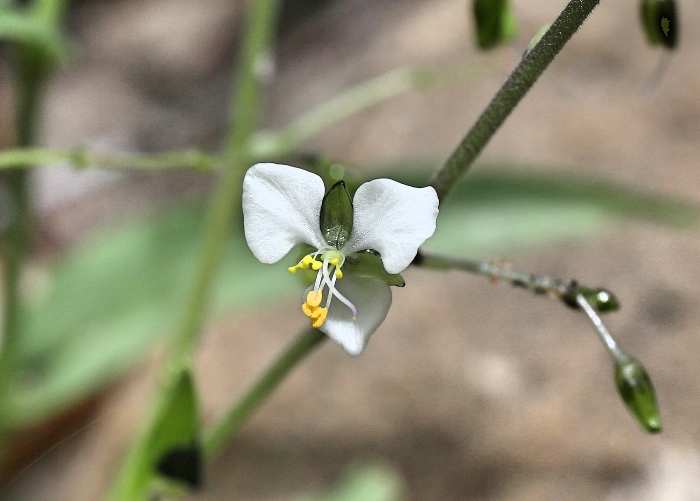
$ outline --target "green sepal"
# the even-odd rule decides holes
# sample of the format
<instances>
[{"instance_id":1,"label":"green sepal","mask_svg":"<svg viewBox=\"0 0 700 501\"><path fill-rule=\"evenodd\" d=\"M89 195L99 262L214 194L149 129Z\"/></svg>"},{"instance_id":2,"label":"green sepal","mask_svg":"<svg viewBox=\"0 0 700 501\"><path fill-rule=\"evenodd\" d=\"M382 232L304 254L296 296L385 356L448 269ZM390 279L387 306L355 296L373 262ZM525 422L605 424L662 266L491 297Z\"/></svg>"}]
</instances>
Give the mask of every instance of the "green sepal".
<instances>
[{"instance_id":1,"label":"green sepal","mask_svg":"<svg viewBox=\"0 0 700 501\"><path fill-rule=\"evenodd\" d=\"M615 362L615 380L620 396L630 412L644 430L650 433L657 433L661 431L661 420L654 390L651 380L642 364L636 359L627 356Z\"/></svg>"},{"instance_id":2,"label":"green sepal","mask_svg":"<svg viewBox=\"0 0 700 501\"><path fill-rule=\"evenodd\" d=\"M379 255L371 251L364 251L346 257L342 270L364 277L372 277L380 279L390 286L405 287L405 281L400 274L391 274L387 272Z\"/></svg>"},{"instance_id":3,"label":"green sepal","mask_svg":"<svg viewBox=\"0 0 700 501\"><path fill-rule=\"evenodd\" d=\"M473 0L473 12L475 20L477 43L480 48L485 50L508 42L517 36L517 21L509 4L509 0Z\"/></svg>"},{"instance_id":4,"label":"green sepal","mask_svg":"<svg viewBox=\"0 0 700 501\"><path fill-rule=\"evenodd\" d=\"M346 187L345 182L341 180L334 184L323 199L320 214L320 229L323 236L327 243L337 249L342 248L349 238L352 230L353 222L353 208L352 201Z\"/></svg>"},{"instance_id":5,"label":"green sepal","mask_svg":"<svg viewBox=\"0 0 700 501\"><path fill-rule=\"evenodd\" d=\"M641 16L642 26L650 45L662 45L668 49L675 49L678 41L679 24L675 0L642 0L641 7Z\"/></svg>"}]
</instances>

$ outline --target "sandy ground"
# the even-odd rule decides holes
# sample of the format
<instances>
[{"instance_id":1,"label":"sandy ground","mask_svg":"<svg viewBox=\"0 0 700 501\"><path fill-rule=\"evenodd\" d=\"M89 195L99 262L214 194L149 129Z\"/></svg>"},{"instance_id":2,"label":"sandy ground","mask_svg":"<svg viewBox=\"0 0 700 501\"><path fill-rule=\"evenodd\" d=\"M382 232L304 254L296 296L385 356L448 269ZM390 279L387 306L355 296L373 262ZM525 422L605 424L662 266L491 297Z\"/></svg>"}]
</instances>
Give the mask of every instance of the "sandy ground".
<instances>
[{"instance_id":1,"label":"sandy ground","mask_svg":"<svg viewBox=\"0 0 700 501\"><path fill-rule=\"evenodd\" d=\"M665 429L658 437L642 434L615 395L608 358L584 318L548 300L456 272L443 274L411 269L404 274L409 286L394 293L394 307L361 358L351 358L330 342L311 355L263 407L207 475L207 487L192 500L284 500L335 484L351 463L379 458L395 469L407 484L406 500L561 501L697 501L700 497L700 373L697 368L700 285L700 246L696 232L625 223L592 238L535 253L493 256L511 261L515 268L609 286L622 298L623 310L607 321L623 345L644 361L655 382ZM646 47L638 25L636 0L604 1L487 147L482 160L528 163L535 169L586 173L700 202L700 60L699 47L700 2L679 1L683 24L681 46L659 88L645 101L638 97L661 54ZM75 62L56 78L48 95L44 142L51 145L89 144L104 148L161 149L193 144L215 145L222 126L222 106L228 87L226 60L232 55L239 4L210 0L197 10L183 1L122 1L78 6L72 27L80 46ZM280 44L277 71L266 106L265 125L278 125L351 85L407 63L442 64L476 58L464 0L343 0L305 22L294 24ZM517 61L515 52L507 48L490 55L491 74L473 83L397 98L324 133L308 147L344 161L367 165L407 158L445 159ZM153 380L152 362L112 391L97 412L100 420L37 462L5 494L10 500L98 500L113 473L130 435L141 419ZM213 319L196 360L205 416L209 420L230 403L305 323L294 300L259 315ZM77 180L65 172L39 178L40 200L57 241L67 244L126 204L117 202L135 189L126 177L90 174ZM515 0L523 42L554 18L565 2ZM81 182L68 211L65 198L50 195ZM167 38L176 23L184 23L179 37ZM172 193L185 192L183 183L172 182ZM101 196L114 201L96 206Z\"/></svg>"}]
</instances>

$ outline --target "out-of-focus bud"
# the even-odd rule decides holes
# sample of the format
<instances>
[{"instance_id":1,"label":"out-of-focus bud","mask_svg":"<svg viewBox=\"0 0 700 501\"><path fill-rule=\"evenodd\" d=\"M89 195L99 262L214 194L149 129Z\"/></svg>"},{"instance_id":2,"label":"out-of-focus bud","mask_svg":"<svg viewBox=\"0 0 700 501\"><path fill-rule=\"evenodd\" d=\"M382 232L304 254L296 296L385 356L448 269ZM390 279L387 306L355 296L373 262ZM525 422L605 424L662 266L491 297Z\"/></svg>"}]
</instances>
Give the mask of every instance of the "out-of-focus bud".
<instances>
[{"instance_id":1,"label":"out-of-focus bud","mask_svg":"<svg viewBox=\"0 0 700 501\"><path fill-rule=\"evenodd\" d=\"M651 380L642 364L637 360L628 356L618 357L615 363L615 380L620 395L625 404L643 429L650 433L656 433L661 431L661 421L655 394Z\"/></svg>"},{"instance_id":2,"label":"out-of-focus bud","mask_svg":"<svg viewBox=\"0 0 700 501\"><path fill-rule=\"evenodd\" d=\"M642 25L648 41L652 45L662 45L666 48L673 49L678 45L679 25L675 0L641 0L641 15Z\"/></svg>"},{"instance_id":3,"label":"out-of-focus bud","mask_svg":"<svg viewBox=\"0 0 700 501\"><path fill-rule=\"evenodd\" d=\"M587 289L582 292L587 299L592 302L596 310L600 313L615 311L618 311L620 307L619 301L613 293L604 289Z\"/></svg>"},{"instance_id":4,"label":"out-of-focus bud","mask_svg":"<svg viewBox=\"0 0 700 501\"><path fill-rule=\"evenodd\" d=\"M580 286L573 280L569 285L567 290L561 299L569 306L575 309L581 308L576 299L577 294L582 294L594 309L599 313L604 313L616 311L620 310L620 303L616 296L611 292L602 288L589 288Z\"/></svg>"},{"instance_id":5,"label":"out-of-focus bud","mask_svg":"<svg viewBox=\"0 0 700 501\"><path fill-rule=\"evenodd\" d=\"M509 0L473 0L473 12L475 20L477 43L480 48L486 50L502 44L506 44L517 36L517 22L510 6Z\"/></svg>"}]
</instances>

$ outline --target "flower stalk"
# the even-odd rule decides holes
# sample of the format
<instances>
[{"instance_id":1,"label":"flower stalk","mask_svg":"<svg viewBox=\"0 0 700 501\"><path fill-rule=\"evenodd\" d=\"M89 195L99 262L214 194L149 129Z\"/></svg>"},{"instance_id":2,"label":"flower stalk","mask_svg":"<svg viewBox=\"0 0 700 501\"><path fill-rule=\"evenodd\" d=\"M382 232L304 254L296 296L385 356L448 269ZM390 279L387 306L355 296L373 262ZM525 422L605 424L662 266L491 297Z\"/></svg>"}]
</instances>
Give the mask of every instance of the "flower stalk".
<instances>
[{"instance_id":1,"label":"flower stalk","mask_svg":"<svg viewBox=\"0 0 700 501\"><path fill-rule=\"evenodd\" d=\"M412 264L421 267L438 270L446 270L455 269L487 277L495 284L502 280L514 286L529 290L538 295L546 295L559 300L567 306L576 309L582 308L577 299L578 295L582 295L587 301L586 303L598 313L604 313L618 310L620 305L616 296L611 292L602 288L594 288L581 285L575 280L565 280L513 270L507 265L494 262L487 262L458 257L444 256L419 250Z\"/></svg>"},{"instance_id":2,"label":"flower stalk","mask_svg":"<svg viewBox=\"0 0 700 501\"><path fill-rule=\"evenodd\" d=\"M582 294L577 294L576 299L581 308L586 314L594 326L601 340L607 349L613 361L615 382L620 396L630 412L644 430L650 433L657 433L661 431L661 421L659 409L652 381L642 363L625 352L617 343L593 308Z\"/></svg>"}]
</instances>

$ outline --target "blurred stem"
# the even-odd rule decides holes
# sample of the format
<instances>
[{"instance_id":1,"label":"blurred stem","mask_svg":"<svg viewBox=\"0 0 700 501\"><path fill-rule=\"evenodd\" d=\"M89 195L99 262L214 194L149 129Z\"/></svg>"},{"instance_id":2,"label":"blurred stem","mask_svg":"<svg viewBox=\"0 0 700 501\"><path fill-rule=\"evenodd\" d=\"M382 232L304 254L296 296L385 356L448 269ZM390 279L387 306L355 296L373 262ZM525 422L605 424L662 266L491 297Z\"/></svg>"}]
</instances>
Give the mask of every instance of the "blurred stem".
<instances>
[{"instance_id":1,"label":"blurred stem","mask_svg":"<svg viewBox=\"0 0 700 501\"><path fill-rule=\"evenodd\" d=\"M21 270L30 248L31 214L29 188L29 171L20 169L3 173L3 183L7 190L9 201L8 225L4 232L3 265L4 276L3 281L3 325L2 348L0 355L0 405L7 405L7 399L2 397L7 393L14 366L14 354L21 330L22 311L21 296ZM17 87L16 120L16 132L18 146L28 146L34 143L37 112L44 75L47 70L47 63L41 51L31 46L17 47L16 61Z\"/></svg>"},{"instance_id":2,"label":"blurred stem","mask_svg":"<svg viewBox=\"0 0 700 501\"><path fill-rule=\"evenodd\" d=\"M292 369L308 354L327 337L318 329L309 328L300 334L297 338L267 369L261 376L225 414L205 433L204 442L205 456L210 460L232 439L253 413L264 401Z\"/></svg>"},{"instance_id":3,"label":"blurred stem","mask_svg":"<svg viewBox=\"0 0 700 501\"><path fill-rule=\"evenodd\" d=\"M270 64L270 54L279 6L279 0L255 0L248 3L245 37L239 64L230 113L231 119L220 166L223 172L206 219L203 240L198 266L177 339L176 352L185 357L199 336L207 312L212 284L222 259L225 244L240 213L242 179L249 159L248 144L258 120L260 98L266 74L266 69Z\"/></svg>"},{"instance_id":4,"label":"blurred stem","mask_svg":"<svg viewBox=\"0 0 700 501\"><path fill-rule=\"evenodd\" d=\"M32 7L33 14L35 18L49 26L58 27L64 18L68 4L68 0L34 0Z\"/></svg>"},{"instance_id":5,"label":"blurred stem","mask_svg":"<svg viewBox=\"0 0 700 501\"><path fill-rule=\"evenodd\" d=\"M593 325L599 337L605 346L612 358L614 363L624 363L629 361L629 356L625 353L622 350L599 316L596 311L586 298L581 294L576 294L576 300L581 308L586 314Z\"/></svg>"},{"instance_id":6,"label":"blurred stem","mask_svg":"<svg viewBox=\"0 0 700 501\"><path fill-rule=\"evenodd\" d=\"M34 166L38 164L68 163L78 168L98 167L121 170L165 170L175 168L194 168L206 171L214 168L215 160L213 156L198 150L190 150L152 154L110 153L97 153L84 149L62 150L56 150L40 148L25 148L0 151L0 170Z\"/></svg>"},{"instance_id":7,"label":"blurred stem","mask_svg":"<svg viewBox=\"0 0 700 501\"><path fill-rule=\"evenodd\" d=\"M25 46L32 46L43 49L48 57L59 58L64 54L63 45L56 29L54 29L41 20L32 15L26 8L8 8L0 12L0 39L4 42L8 42Z\"/></svg>"},{"instance_id":8,"label":"blurred stem","mask_svg":"<svg viewBox=\"0 0 700 501\"><path fill-rule=\"evenodd\" d=\"M279 0L255 0L248 2L243 45L230 112L231 119L224 149L219 166L223 172L206 218L203 239L192 287L187 300L171 356L171 364L187 363L201 331L210 300L211 289L222 259L226 241L230 236L236 215L240 213L238 205L240 203L242 179L248 158L247 143L257 123L262 82L260 68L260 63L269 53L278 12ZM120 499L119 487L131 473L126 463L112 487L111 499ZM131 456L141 448L150 433L145 433L131 445ZM157 423L150 423L147 427L157 426Z\"/></svg>"},{"instance_id":9,"label":"blurred stem","mask_svg":"<svg viewBox=\"0 0 700 501\"><path fill-rule=\"evenodd\" d=\"M599 4L600 0L571 0L535 46L523 58L491 101L459 145L442 167L437 171L430 183L435 189L441 202L446 198L498 129L563 47L580 27L591 12Z\"/></svg>"},{"instance_id":10,"label":"blurred stem","mask_svg":"<svg viewBox=\"0 0 700 501\"><path fill-rule=\"evenodd\" d=\"M425 68L407 67L394 70L350 89L318 105L278 131L262 130L252 136L251 151L255 157L282 157L292 152L304 143L331 127L346 119L392 98L411 91L429 89L441 84L456 81L462 81L479 74L483 71L483 62L464 66L439 70Z\"/></svg>"}]
</instances>

